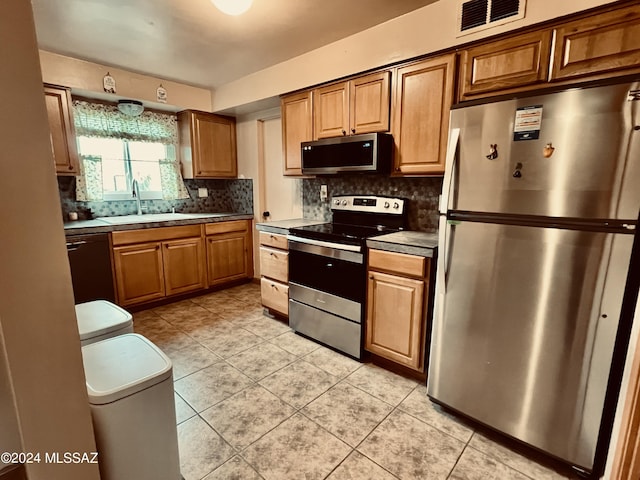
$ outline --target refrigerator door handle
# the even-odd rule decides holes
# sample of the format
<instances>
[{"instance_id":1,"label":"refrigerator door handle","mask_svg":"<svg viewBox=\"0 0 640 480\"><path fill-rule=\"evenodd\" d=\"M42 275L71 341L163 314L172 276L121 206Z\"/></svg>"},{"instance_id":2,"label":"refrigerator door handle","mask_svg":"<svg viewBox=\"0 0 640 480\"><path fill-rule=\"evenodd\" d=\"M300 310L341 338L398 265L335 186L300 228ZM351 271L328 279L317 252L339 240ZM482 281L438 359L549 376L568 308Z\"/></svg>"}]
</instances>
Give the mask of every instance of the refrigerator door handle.
<instances>
[{"instance_id":1,"label":"refrigerator door handle","mask_svg":"<svg viewBox=\"0 0 640 480\"><path fill-rule=\"evenodd\" d=\"M440 198L440 214L446 214L449 207L449 200L453 183L453 173L457 157L456 153L458 145L460 133L460 128L455 128L450 130L446 157L445 170L443 181L443 185L442 194Z\"/></svg>"}]
</instances>

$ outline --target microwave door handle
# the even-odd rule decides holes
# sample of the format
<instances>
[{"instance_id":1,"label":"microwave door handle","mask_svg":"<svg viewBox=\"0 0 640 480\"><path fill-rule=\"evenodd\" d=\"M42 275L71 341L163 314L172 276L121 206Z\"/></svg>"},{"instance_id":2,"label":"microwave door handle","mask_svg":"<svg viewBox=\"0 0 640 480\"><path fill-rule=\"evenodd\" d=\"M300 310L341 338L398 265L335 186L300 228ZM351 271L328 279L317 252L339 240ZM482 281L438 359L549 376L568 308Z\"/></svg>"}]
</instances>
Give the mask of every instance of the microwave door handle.
<instances>
[{"instance_id":1,"label":"microwave door handle","mask_svg":"<svg viewBox=\"0 0 640 480\"><path fill-rule=\"evenodd\" d=\"M449 208L450 199L454 178L455 165L457 160L457 154L456 156L460 134L460 128L455 128L450 130L449 134L449 138L445 163L445 172L443 182L442 194L440 198L440 207L439 209L441 214L446 214Z\"/></svg>"}]
</instances>

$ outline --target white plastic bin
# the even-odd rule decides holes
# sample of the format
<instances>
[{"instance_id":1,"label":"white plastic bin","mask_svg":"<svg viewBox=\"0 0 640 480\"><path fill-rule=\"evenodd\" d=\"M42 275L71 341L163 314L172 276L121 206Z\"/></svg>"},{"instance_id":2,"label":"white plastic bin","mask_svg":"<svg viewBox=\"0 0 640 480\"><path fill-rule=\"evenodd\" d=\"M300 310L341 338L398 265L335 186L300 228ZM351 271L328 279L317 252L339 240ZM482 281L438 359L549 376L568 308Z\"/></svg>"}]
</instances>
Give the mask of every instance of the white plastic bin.
<instances>
[{"instance_id":1,"label":"white plastic bin","mask_svg":"<svg viewBox=\"0 0 640 480\"><path fill-rule=\"evenodd\" d=\"M128 333L133 333L133 325L132 316L129 312L114 304L105 300L98 300L89 302L77 304L75 306L78 327L82 346L88 345L109 338Z\"/></svg>"},{"instance_id":2,"label":"white plastic bin","mask_svg":"<svg viewBox=\"0 0 640 480\"><path fill-rule=\"evenodd\" d=\"M137 334L126 334L82 347L82 351L88 392L99 458L100 471L102 480L181 480L180 472L171 360L147 338Z\"/></svg>"}]
</instances>

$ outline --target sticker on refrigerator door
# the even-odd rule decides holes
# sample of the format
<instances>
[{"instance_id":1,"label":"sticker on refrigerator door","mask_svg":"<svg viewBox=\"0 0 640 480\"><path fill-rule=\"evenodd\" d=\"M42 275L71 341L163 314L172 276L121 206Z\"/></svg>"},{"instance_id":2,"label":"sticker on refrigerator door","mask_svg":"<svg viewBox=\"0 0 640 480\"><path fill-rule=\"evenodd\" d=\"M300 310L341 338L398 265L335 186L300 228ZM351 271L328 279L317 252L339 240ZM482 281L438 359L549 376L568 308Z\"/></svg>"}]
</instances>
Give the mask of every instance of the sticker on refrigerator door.
<instances>
[{"instance_id":1,"label":"sticker on refrigerator door","mask_svg":"<svg viewBox=\"0 0 640 480\"><path fill-rule=\"evenodd\" d=\"M515 141L534 140L538 139L540 134L543 105L535 105L517 108L515 118L513 140Z\"/></svg>"}]
</instances>

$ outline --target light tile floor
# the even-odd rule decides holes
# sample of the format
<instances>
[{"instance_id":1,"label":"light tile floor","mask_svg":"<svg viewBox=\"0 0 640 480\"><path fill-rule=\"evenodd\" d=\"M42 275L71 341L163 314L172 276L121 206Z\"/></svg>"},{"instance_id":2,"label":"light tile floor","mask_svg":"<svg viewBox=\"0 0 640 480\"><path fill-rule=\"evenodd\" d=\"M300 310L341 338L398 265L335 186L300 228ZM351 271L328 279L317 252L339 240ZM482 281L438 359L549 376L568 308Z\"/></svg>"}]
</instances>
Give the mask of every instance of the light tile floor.
<instances>
[{"instance_id":1,"label":"light tile floor","mask_svg":"<svg viewBox=\"0 0 640 480\"><path fill-rule=\"evenodd\" d=\"M186 480L284 480L291 479L368 480L372 479L539 480L570 478L513 450L500 441L476 430L470 425L444 412L426 397L426 386L370 364L360 363L295 334L282 322L263 315L258 285L248 284L133 314L135 330L149 338L167 353L174 363L175 397L182 474Z\"/></svg>"}]
</instances>

